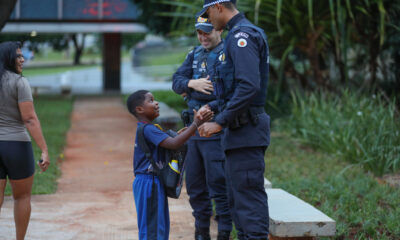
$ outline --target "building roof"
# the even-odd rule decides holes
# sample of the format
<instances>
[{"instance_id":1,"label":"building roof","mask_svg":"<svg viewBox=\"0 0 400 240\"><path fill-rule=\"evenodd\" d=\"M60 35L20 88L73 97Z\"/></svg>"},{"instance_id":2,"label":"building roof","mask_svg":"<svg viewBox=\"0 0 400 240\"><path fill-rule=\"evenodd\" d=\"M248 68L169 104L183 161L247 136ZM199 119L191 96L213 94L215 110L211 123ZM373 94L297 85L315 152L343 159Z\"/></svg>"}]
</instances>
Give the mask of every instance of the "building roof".
<instances>
[{"instance_id":1,"label":"building roof","mask_svg":"<svg viewBox=\"0 0 400 240\"><path fill-rule=\"evenodd\" d=\"M131 0L33 0L18 0L9 20L4 27L2 32L7 33L29 33L33 32L42 33L108 33L116 32L135 33L147 32L147 28L142 24L136 23L140 14L139 10Z\"/></svg>"},{"instance_id":2,"label":"building roof","mask_svg":"<svg viewBox=\"0 0 400 240\"><path fill-rule=\"evenodd\" d=\"M95 22L87 23L81 23L77 22L73 23L61 22L58 23L44 22L26 23L16 22L8 22L1 31L4 33L30 33L34 32L39 33L111 33L115 32L132 33L143 33L147 32L147 28L143 24L133 23L93 23Z\"/></svg>"}]
</instances>

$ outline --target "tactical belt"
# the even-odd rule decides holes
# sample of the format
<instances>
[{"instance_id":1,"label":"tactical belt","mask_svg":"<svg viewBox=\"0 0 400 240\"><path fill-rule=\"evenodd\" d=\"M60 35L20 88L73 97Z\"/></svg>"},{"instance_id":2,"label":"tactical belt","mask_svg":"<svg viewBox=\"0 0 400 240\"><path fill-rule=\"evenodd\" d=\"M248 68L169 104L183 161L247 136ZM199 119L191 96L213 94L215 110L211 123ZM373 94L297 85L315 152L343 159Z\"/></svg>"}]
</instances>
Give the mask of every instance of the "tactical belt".
<instances>
[{"instance_id":1,"label":"tactical belt","mask_svg":"<svg viewBox=\"0 0 400 240\"><path fill-rule=\"evenodd\" d=\"M241 114L237 117L228 125L229 129L236 129L241 127L249 123L249 120L254 126L258 124L259 120L258 114L259 115L265 113L264 107L250 107L248 110Z\"/></svg>"},{"instance_id":2,"label":"tactical belt","mask_svg":"<svg viewBox=\"0 0 400 240\"><path fill-rule=\"evenodd\" d=\"M259 106L261 107L251 107L249 108L249 112L253 113L254 114L260 114L265 113L265 110L263 106Z\"/></svg>"}]
</instances>

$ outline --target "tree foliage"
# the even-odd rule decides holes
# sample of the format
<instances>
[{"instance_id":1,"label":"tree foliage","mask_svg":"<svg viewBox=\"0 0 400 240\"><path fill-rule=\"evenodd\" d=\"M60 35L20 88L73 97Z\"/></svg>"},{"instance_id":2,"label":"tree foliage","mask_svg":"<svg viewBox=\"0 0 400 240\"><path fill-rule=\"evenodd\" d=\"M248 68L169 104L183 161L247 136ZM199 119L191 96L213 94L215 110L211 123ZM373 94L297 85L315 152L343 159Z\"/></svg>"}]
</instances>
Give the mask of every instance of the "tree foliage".
<instances>
[{"instance_id":1,"label":"tree foliage","mask_svg":"<svg viewBox=\"0 0 400 240\"><path fill-rule=\"evenodd\" d=\"M398 48L394 44L398 46L400 29L399 25L400 1L384 0L328 0L324 1L308 0L238 0L238 9L246 14L249 19L264 29L268 36L272 58L272 79L278 87L276 99L281 91L288 92L293 86L311 90L320 89L327 89L338 93L341 88L351 87L365 91L373 91L397 88L397 95L400 89L397 82L399 71L395 66L399 58ZM189 34L193 33L193 22L195 13L201 9L203 0L153 0L145 2L151 10L150 16L154 19L173 18L164 24L169 24L170 33L177 35ZM162 11L163 7L170 10Z\"/></svg>"},{"instance_id":2,"label":"tree foliage","mask_svg":"<svg viewBox=\"0 0 400 240\"><path fill-rule=\"evenodd\" d=\"M140 14L139 21L146 25L152 32L157 33L166 34L170 32L172 28L171 22L173 19L172 17L163 15L162 13L175 11L172 6L173 5L165 4L164 5L163 1L153 0L130 0L141 10Z\"/></svg>"}]
</instances>

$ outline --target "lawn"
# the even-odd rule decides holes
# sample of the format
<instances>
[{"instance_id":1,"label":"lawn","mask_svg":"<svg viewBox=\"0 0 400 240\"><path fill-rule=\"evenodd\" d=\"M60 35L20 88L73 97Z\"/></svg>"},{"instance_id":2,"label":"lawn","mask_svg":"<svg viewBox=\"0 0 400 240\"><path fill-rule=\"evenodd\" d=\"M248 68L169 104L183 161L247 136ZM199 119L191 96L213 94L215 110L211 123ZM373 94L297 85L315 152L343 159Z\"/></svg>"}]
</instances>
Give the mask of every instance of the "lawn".
<instances>
[{"instance_id":1,"label":"lawn","mask_svg":"<svg viewBox=\"0 0 400 240\"><path fill-rule=\"evenodd\" d=\"M148 48L140 50L139 57L141 66L156 66L163 65L180 64L184 61L186 56L189 51L188 47L183 47L179 48Z\"/></svg>"},{"instance_id":2,"label":"lawn","mask_svg":"<svg viewBox=\"0 0 400 240\"><path fill-rule=\"evenodd\" d=\"M361 167L349 167L348 163L331 155L314 150L302 144L283 132L273 131L271 143L266 155L266 176L272 183L274 188L281 188L311 204L338 222L336 239L400 239L400 229L398 225L400 218L400 189L381 184L371 173L365 173Z\"/></svg>"},{"instance_id":3,"label":"lawn","mask_svg":"<svg viewBox=\"0 0 400 240\"><path fill-rule=\"evenodd\" d=\"M50 67L25 68L23 71L23 75L28 78L33 76L42 75L54 74L61 73L69 71L78 70L95 67L100 67L100 65L96 64L91 64L87 65L80 65L76 66L72 65L68 66Z\"/></svg>"},{"instance_id":4,"label":"lawn","mask_svg":"<svg viewBox=\"0 0 400 240\"><path fill-rule=\"evenodd\" d=\"M32 61L49 62L55 62L53 61L60 62L70 62L72 63L74 55L73 51L70 52L68 56L65 53L65 51L57 51L51 50L46 53L40 52L35 54L34 60ZM85 61L93 61L101 58L101 53L94 53L90 52L90 54L86 49L83 54L81 59Z\"/></svg>"},{"instance_id":5,"label":"lawn","mask_svg":"<svg viewBox=\"0 0 400 240\"><path fill-rule=\"evenodd\" d=\"M400 218L400 189L386 185L371 173L357 165L351 165L334 154L314 149L307 145L302 144L304 140L291 136L286 125L287 118L276 118L272 125L271 144L266 154L266 170L265 175L272 183L274 188L280 188L306 201L320 210L337 222L337 231L335 239L400 239L400 229L398 225ZM179 95L175 94L171 91L160 91L154 93L156 100L164 102L179 111L184 106Z\"/></svg>"},{"instance_id":6,"label":"lawn","mask_svg":"<svg viewBox=\"0 0 400 240\"><path fill-rule=\"evenodd\" d=\"M70 126L70 115L73 105L73 99L54 96L40 96L35 98L34 101L35 109L41 123L42 128L48 147L50 160L51 162L49 169L45 172L41 174L37 164L34 180L33 191L32 189L33 194L47 194L54 193L57 188L57 179L60 174L58 163L63 159L62 151L66 141L66 133ZM37 161L40 157L41 152L32 140L35 158ZM5 191L8 196L11 193L9 183Z\"/></svg>"}]
</instances>

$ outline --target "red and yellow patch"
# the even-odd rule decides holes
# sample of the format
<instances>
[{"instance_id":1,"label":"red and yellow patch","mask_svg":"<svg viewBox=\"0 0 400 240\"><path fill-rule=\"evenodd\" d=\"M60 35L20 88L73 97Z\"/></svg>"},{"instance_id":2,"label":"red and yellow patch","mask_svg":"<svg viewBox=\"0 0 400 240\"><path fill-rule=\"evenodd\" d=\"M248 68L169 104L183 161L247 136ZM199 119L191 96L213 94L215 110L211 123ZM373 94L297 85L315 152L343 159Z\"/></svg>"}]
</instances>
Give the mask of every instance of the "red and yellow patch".
<instances>
[{"instance_id":1,"label":"red and yellow patch","mask_svg":"<svg viewBox=\"0 0 400 240\"><path fill-rule=\"evenodd\" d=\"M200 23L205 23L209 20L207 18L199 17L198 16L197 22Z\"/></svg>"},{"instance_id":2,"label":"red and yellow patch","mask_svg":"<svg viewBox=\"0 0 400 240\"><path fill-rule=\"evenodd\" d=\"M238 44L239 47L246 47L247 45L247 41L245 39L241 38L242 39L239 39L237 44Z\"/></svg>"}]
</instances>

